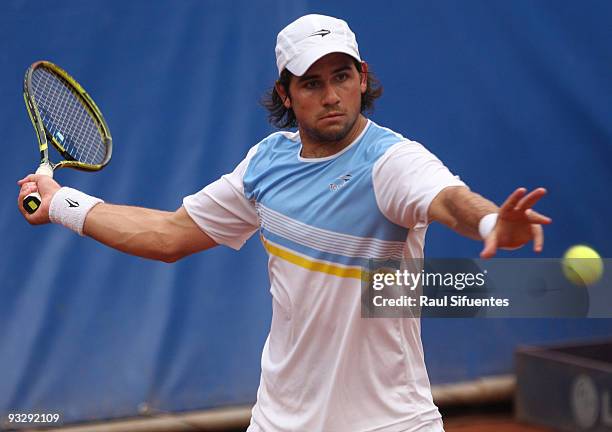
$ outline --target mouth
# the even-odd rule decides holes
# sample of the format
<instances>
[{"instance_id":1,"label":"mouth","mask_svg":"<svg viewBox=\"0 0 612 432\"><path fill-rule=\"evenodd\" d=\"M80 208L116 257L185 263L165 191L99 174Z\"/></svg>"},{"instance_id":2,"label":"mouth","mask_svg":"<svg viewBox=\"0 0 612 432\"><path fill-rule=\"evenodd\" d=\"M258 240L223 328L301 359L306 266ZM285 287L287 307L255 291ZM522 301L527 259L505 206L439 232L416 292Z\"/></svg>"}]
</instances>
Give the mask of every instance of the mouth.
<instances>
[{"instance_id":1,"label":"mouth","mask_svg":"<svg viewBox=\"0 0 612 432\"><path fill-rule=\"evenodd\" d=\"M333 119L338 118L344 116L344 114L340 112L331 112L333 113L329 113L320 118L322 120Z\"/></svg>"}]
</instances>

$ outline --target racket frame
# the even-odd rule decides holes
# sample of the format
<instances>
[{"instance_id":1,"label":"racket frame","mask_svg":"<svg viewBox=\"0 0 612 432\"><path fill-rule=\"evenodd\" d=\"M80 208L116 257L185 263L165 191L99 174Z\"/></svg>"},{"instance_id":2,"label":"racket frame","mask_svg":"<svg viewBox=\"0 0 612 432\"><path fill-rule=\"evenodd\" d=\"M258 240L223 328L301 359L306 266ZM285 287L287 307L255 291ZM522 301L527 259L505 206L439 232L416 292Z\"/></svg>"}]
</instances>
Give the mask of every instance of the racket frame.
<instances>
[{"instance_id":1,"label":"racket frame","mask_svg":"<svg viewBox=\"0 0 612 432\"><path fill-rule=\"evenodd\" d=\"M76 80L60 67L48 61L43 60L33 63L27 70L24 78L23 89L23 95L27 111L36 133L39 143L41 168L46 165L53 170L60 168L72 168L87 171L98 171L108 164L112 155L112 138L108 127L100 110L89 95ZM83 105L95 120L102 137L106 150L105 158L98 164L89 164L75 160L55 137L46 130L36 102L33 97L32 80L32 73L40 66L50 70L61 78L68 84L68 88L80 98ZM49 140L64 159L54 164L49 160L48 145ZM48 171L46 167L42 169Z\"/></svg>"}]
</instances>

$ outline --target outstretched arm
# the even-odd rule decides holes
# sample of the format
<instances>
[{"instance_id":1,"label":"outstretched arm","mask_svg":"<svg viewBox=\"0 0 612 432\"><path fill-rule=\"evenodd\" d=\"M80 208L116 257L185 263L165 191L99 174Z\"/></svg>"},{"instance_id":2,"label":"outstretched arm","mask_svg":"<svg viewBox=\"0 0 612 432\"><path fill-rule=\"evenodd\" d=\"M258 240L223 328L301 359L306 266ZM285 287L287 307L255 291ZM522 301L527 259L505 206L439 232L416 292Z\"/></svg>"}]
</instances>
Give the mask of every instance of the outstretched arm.
<instances>
[{"instance_id":1,"label":"outstretched arm","mask_svg":"<svg viewBox=\"0 0 612 432\"><path fill-rule=\"evenodd\" d=\"M214 247L216 243L196 225L183 207L174 212L170 212L137 207L114 205L101 203L94 206L87 215L83 228L83 234L91 237L104 244L126 253L146 258L172 262L193 253ZM17 182L21 187L18 199L18 205L23 216L32 224L43 224L49 222L49 207L53 197L60 187L54 180L47 176L31 175ZM26 195L37 190L42 198L41 207L32 215L25 212L20 205Z\"/></svg>"},{"instance_id":2,"label":"outstretched arm","mask_svg":"<svg viewBox=\"0 0 612 432\"><path fill-rule=\"evenodd\" d=\"M533 240L534 244L534 250L538 252L542 251L544 239L542 225L552 223L551 219L531 209L546 193L545 188L538 188L527 194L526 188L519 188L512 193L500 208L488 200L464 187L449 187L440 192L432 202L428 210L429 219L443 223L461 234L474 239L484 240L485 244L481 254L481 258L490 258L494 256L498 248L507 249L512 249L520 247ZM486 238L482 239L479 233L479 222L486 214L498 213L496 225Z\"/></svg>"},{"instance_id":3,"label":"outstretched arm","mask_svg":"<svg viewBox=\"0 0 612 432\"><path fill-rule=\"evenodd\" d=\"M172 262L189 255L216 246L215 242L196 225L183 207L173 212L163 211L130 206L114 205L102 203L95 206L87 215L83 231L85 235L89 236L106 245L129 254L151 259Z\"/></svg>"}]
</instances>

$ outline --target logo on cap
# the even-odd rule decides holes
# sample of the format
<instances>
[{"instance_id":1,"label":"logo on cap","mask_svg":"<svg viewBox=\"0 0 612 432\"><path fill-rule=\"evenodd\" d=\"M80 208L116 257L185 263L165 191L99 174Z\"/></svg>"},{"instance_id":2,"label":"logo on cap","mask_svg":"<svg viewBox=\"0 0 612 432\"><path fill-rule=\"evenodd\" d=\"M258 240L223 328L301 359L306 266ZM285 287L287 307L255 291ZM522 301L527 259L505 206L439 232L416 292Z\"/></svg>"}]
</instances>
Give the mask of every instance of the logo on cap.
<instances>
[{"instance_id":1,"label":"logo on cap","mask_svg":"<svg viewBox=\"0 0 612 432\"><path fill-rule=\"evenodd\" d=\"M320 35L319 36L323 37L331 33L331 30L321 29L309 35L308 37L316 36Z\"/></svg>"}]
</instances>

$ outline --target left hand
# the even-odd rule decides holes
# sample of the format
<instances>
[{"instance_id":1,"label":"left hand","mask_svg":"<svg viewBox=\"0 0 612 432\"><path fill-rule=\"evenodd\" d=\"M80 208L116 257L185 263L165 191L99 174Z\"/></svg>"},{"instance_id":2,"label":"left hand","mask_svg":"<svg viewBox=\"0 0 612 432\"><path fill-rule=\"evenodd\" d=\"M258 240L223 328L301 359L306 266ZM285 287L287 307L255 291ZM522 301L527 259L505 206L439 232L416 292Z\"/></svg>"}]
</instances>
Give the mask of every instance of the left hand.
<instances>
[{"instance_id":1,"label":"left hand","mask_svg":"<svg viewBox=\"0 0 612 432\"><path fill-rule=\"evenodd\" d=\"M543 224L549 224L553 221L548 217L537 212L531 208L546 194L546 189L538 188L527 194L526 188L517 188L507 199L499 210L497 222L493 230L485 240L484 247L480 255L483 259L491 258L495 255L498 248L507 249L516 249L533 240L535 252L541 252L544 244Z\"/></svg>"}]
</instances>

